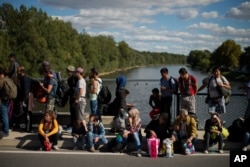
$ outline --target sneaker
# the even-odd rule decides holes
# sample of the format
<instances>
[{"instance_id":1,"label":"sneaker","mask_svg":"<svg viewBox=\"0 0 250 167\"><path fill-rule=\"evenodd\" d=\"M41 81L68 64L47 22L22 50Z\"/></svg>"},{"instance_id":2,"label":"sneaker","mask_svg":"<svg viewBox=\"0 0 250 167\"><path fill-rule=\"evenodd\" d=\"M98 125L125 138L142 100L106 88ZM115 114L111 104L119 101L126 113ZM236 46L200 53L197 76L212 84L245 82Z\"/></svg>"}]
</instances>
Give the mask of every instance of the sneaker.
<instances>
[{"instance_id":1,"label":"sneaker","mask_svg":"<svg viewBox=\"0 0 250 167\"><path fill-rule=\"evenodd\" d=\"M95 152L95 148L93 146L88 150L91 152Z\"/></svg>"},{"instance_id":2,"label":"sneaker","mask_svg":"<svg viewBox=\"0 0 250 167\"><path fill-rule=\"evenodd\" d=\"M222 154L223 152L223 150L219 150L219 153Z\"/></svg>"},{"instance_id":3,"label":"sneaker","mask_svg":"<svg viewBox=\"0 0 250 167\"><path fill-rule=\"evenodd\" d=\"M39 149L40 151L44 151L45 150L43 146L42 145Z\"/></svg>"},{"instance_id":4,"label":"sneaker","mask_svg":"<svg viewBox=\"0 0 250 167\"><path fill-rule=\"evenodd\" d=\"M141 150L138 150L137 153L137 157L141 157L142 155L141 154Z\"/></svg>"},{"instance_id":5,"label":"sneaker","mask_svg":"<svg viewBox=\"0 0 250 167\"><path fill-rule=\"evenodd\" d=\"M77 150L78 148L76 145L75 148L74 146L72 150Z\"/></svg>"},{"instance_id":6,"label":"sneaker","mask_svg":"<svg viewBox=\"0 0 250 167\"><path fill-rule=\"evenodd\" d=\"M205 150L204 153L207 154L208 154L208 150Z\"/></svg>"},{"instance_id":7,"label":"sneaker","mask_svg":"<svg viewBox=\"0 0 250 167\"><path fill-rule=\"evenodd\" d=\"M247 147L246 146L242 148L242 151L247 151Z\"/></svg>"},{"instance_id":8,"label":"sneaker","mask_svg":"<svg viewBox=\"0 0 250 167\"><path fill-rule=\"evenodd\" d=\"M97 147L98 150L102 148L103 146L104 148L104 144L102 144L98 145L98 149Z\"/></svg>"},{"instance_id":9,"label":"sneaker","mask_svg":"<svg viewBox=\"0 0 250 167\"><path fill-rule=\"evenodd\" d=\"M53 145L52 149L53 148L55 150L59 150L59 149L57 145Z\"/></svg>"},{"instance_id":10,"label":"sneaker","mask_svg":"<svg viewBox=\"0 0 250 167\"><path fill-rule=\"evenodd\" d=\"M69 127L65 130L68 132L72 132L72 127Z\"/></svg>"},{"instance_id":11,"label":"sneaker","mask_svg":"<svg viewBox=\"0 0 250 167\"><path fill-rule=\"evenodd\" d=\"M82 151L83 150L86 150L86 146L84 145L85 146L81 146Z\"/></svg>"}]
</instances>

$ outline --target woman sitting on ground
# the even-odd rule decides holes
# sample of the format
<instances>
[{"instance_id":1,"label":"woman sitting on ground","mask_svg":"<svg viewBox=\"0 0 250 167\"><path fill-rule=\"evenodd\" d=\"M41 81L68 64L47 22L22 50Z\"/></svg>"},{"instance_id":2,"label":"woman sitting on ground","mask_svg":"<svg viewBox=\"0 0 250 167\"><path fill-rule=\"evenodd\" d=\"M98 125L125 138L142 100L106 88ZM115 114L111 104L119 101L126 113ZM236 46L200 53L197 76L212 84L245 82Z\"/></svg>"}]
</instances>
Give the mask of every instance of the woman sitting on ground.
<instances>
[{"instance_id":1,"label":"woman sitting on ground","mask_svg":"<svg viewBox=\"0 0 250 167\"><path fill-rule=\"evenodd\" d=\"M50 147L48 150L46 148L47 145L50 145L49 148L51 145L54 150L58 150L59 149L57 145L58 139L58 129L59 131L58 123L56 119L55 112L51 110L45 112L44 116L40 122L39 126L38 127L38 135L42 145L42 148L40 149L49 151L50 149Z\"/></svg>"}]
</instances>

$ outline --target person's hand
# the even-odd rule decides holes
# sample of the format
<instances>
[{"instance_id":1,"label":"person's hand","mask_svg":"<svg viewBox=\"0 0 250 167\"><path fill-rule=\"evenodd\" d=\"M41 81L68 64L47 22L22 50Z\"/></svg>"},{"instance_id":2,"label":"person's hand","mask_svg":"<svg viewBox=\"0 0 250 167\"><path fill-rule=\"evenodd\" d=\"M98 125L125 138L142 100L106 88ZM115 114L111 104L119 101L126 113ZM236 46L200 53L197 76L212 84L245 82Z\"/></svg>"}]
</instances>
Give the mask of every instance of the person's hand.
<instances>
[{"instance_id":1,"label":"person's hand","mask_svg":"<svg viewBox=\"0 0 250 167\"><path fill-rule=\"evenodd\" d=\"M186 141L187 144L192 142L192 138L188 138Z\"/></svg>"},{"instance_id":2,"label":"person's hand","mask_svg":"<svg viewBox=\"0 0 250 167\"><path fill-rule=\"evenodd\" d=\"M152 130L150 130L150 133L152 137L157 137L156 133Z\"/></svg>"},{"instance_id":3,"label":"person's hand","mask_svg":"<svg viewBox=\"0 0 250 167\"><path fill-rule=\"evenodd\" d=\"M179 126L177 125L175 125L174 128L175 131L179 131Z\"/></svg>"},{"instance_id":4,"label":"person's hand","mask_svg":"<svg viewBox=\"0 0 250 167\"><path fill-rule=\"evenodd\" d=\"M96 137L94 140L95 144L96 143L99 141L99 137Z\"/></svg>"}]
</instances>

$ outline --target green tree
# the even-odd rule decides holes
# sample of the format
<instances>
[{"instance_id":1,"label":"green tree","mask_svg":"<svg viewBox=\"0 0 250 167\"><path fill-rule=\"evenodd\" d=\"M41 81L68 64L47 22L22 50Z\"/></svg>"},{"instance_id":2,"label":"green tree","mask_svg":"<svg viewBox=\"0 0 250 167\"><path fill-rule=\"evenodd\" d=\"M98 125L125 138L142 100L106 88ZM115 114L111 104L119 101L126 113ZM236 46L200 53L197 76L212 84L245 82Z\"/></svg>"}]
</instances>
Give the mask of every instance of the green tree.
<instances>
[{"instance_id":1,"label":"green tree","mask_svg":"<svg viewBox=\"0 0 250 167\"><path fill-rule=\"evenodd\" d=\"M212 53L211 58L212 65L221 66L223 66L228 69L231 69L238 66L239 64L239 60L241 53L241 46L237 44L232 40L227 40L224 42Z\"/></svg>"}]
</instances>

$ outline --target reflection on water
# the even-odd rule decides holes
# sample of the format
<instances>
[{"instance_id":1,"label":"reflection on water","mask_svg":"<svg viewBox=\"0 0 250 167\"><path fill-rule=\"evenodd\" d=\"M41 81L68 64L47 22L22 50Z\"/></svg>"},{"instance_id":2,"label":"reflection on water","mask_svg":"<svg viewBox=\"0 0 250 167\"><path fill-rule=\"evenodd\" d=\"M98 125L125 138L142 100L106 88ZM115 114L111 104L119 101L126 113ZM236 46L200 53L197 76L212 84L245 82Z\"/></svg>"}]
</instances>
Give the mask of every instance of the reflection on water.
<instances>
[{"instance_id":1,"label":"reflection on water","mask_svg":"<svg viewBox=\"0 0 250 167\"><path fill-rule=\"evenodd\" d=\"M127 96L127 101L136 105L136 106L140 111L143 124L147 124L150 120L149 115L148 115L151 109L148 103L150 94L152 89L156 87L159 88L159 84L161 75L160 74L160 69L164 66L156 67L145 67L137 68L112 74L105 76L101 76L104 80L108 78L110 79L107 84L109 85L111 90L114 95L115 85L115 78L119 75L125 75L128 81L126 86L130 93L128 97ZM223 119L227 120L228 126L236 117L242 116L242 112L244 112L246 105L246 99L244 96L240 98L233 98L231 104L227 107L229 112L225 115ZM204 103L205 97L198 96L197 99L197 111L201 121L200 125L203 129L203 123L206 118L208 118L207 109L207 105ZM186 67L189 73L197 78L199 86L202 82L202 79L208 76L208 74L193 70L188 67ZM174 77L178 77L179 75L178 70L184 66L174 65L167 66L170 75ZM231 84L233 93L243 93L237 89L240 83L234 82L230 82ZM205 89L200 93L205 93L208 91ZM174 101L172 106L176 105ZM177 112L174 109L173 112ZM235 106L236 108L231 109ZM234 111L237 110L237 113Z\"/></svg>"}]
</instances>

